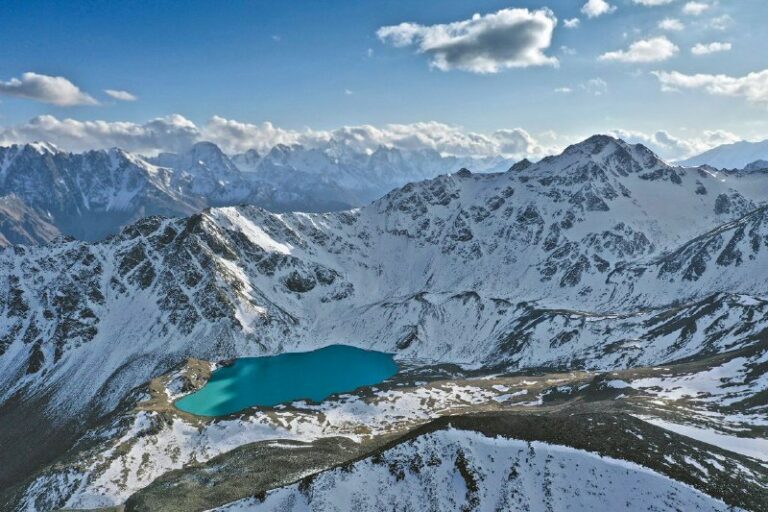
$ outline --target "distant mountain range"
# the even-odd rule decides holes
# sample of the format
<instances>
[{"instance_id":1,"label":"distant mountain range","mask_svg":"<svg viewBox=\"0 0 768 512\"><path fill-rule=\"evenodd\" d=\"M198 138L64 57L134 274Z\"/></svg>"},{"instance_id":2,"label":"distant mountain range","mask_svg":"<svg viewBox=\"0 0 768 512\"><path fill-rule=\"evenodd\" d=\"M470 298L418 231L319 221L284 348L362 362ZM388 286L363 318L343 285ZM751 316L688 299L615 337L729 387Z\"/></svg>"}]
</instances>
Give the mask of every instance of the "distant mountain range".
<instances>
[{"instance_id":1,"label":"distant mountain range","mask_svg":"<svg viewBox=\"0 0 768 512\"><path fill-rule=\"evenodd\" d=\"M757 161L768 161L768 140L758 142L754 142L742 141L718 146L701 154L680 162L679 165L692 166L696 166L707 165L719 169L742 169ZM756 169L755 165L751 168Z\"/></svg>"},{"instance_id":2,"label":"distant mountain range","mask_svg":"<svg viewBox=\"0 0 768 512\"><path fill-rule=\"evenodd\" d=\"M116 148L75 154L62 151L50 144L40 143L0 147L0 245L42 243L64 234L83 240L96 240L117 233L122 226L149 215L186 216L208 207L248 204L264 207L276 212L289 211L324 212L360 206L398 186L455 171L466 165L480 171L504 170L513 163L502 158L480 159L445 157L434 151L407 151L382 147L370 154L351 151L343 147L308 149L301 146L277 146L263 156L251 151L230 157L212 143L200 142L184 153L143 157Z\"/></svg>"}]
</instances>

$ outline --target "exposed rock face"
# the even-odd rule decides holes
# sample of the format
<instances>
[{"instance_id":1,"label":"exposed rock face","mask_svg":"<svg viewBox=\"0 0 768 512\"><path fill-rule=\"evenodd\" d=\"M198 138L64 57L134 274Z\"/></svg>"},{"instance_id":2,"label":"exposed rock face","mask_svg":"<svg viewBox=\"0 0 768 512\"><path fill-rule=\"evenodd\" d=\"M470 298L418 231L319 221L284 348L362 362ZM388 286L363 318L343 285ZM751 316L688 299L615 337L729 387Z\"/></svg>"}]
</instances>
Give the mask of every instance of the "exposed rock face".
<instances>
[{"instance_id":1,"label":"exposed rock face","mask_svg":"<svg viewBox=\"0 0 768 512\"><path fill-rule=\"evenodd\" d=\"M14 193L0 198L0 247L14 244L29 245L47 243L60 236L60 232L56 226L52 224L50 219L34 209L30 208L19 198Z\"/></svg>"}]
</instances>

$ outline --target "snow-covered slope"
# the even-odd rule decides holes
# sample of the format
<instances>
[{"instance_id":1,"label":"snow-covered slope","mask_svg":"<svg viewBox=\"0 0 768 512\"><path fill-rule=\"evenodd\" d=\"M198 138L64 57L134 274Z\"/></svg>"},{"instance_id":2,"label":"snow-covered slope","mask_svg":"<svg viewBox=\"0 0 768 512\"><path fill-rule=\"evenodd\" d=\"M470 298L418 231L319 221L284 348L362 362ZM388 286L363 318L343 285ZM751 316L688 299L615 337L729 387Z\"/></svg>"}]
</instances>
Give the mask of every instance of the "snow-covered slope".
<instances>
[{"instance_id":1,"label":"snow-covered slope","mask_svg":"<svg viewBox=\"0 0 768 512\"><path fill-rule=\"evenodd\" d=\"M727 386L753 415L764 390L765 334L768 325L766 204L768 181L763 173L723 173L707 168L670 167L645 147L598 135L537 163L523 162L504 173L474 174L467 170L405 185L363 208L333 213L272 213L254 206L212 208L186 218L147 217L127 227L118 235L94 244L60 239L47 246L0 249L0 422L44 419L46 428L72 427L72 443L94 424L103 427L97 436L79 440L95 457L45 472L28 491L29 503L116 505L164 473L198 459L207 460L241 444L297 434L322 437L339 417L347 418L339 424L372 427L360 419L416 418L445 411L424 409L468 395L467 404L526 400L517 407L541 406L545 394L527 397L529 390L468 385L413 391L397 404L342 400L315 420L298 421L297 411L271 412L197 426L164 410L135 412L138 399L123 401L134 389L181 365L189 356L209 361L306 349L340 343L392 352L407 364L456 363L472 369L637 371L650 366L663 373L669 363L727 356L742 362ZM386 496L388 484L414 497L414 507L430 497L422 489L434 488L453 503L500 503L515 507L519 497L487 460L488 450L497 450L506 467L512 467L520 448L514 441L474 438L446 439L439 434L392 449L423 455L441 454L441 462L395 481L372 460L362 460L351 473L331 471L311 499L344 499L345 482L370 481L372 494ZM200 185L213 195L238 188L220 185L241 176L214 147L202 145L173 164L186 170L146 165L119 151L90 154L94 162L108 160L115 171L78 184L89 204L119 209L137 197L189 197L185 191ZM575 472L611 500L616 486L598 487L608 478L621 482L634 496L686 509L721 510L716 502L663 478L592 457L539 446L518 475L526 485L549 486L552 506L576 494L562 482ZM34 175L63 186L85 176L73 171L96 163L46 147L29 147L43 167ZM25 428L0 429L0 445L24 447L11 460L23 475L51 461L43 444L24 444ZM476 464L477 493L460 492L464 477L452 450L457 445L482 447L465 453L466 464ZM580 382L551 392L572 396L613 391ZM266 497L271 505L302 498L300 487L286 487ZM293 416L296 425L264 428L260 421L279 421ZM667 393L665 383L625 391ZM121 403L120 429L109 415ZM128 171L152 180L124 181ZM652 379L688 379L656 372ZM2 466L0 481L15 481ZM719 374L696 367L697 375ZM393 387L383 395L404 395ZM595 472L576 472L575 464ZM22 180L19 170L6 175Z\"/></svg>"},{"instance_id":2,"label":"snow-covered slope","mask_svg":"<svg viewBox=\"0 0 768 512\"><path fill-rule=\"evenodd\" d=\"M406 511L455 510L540 512L567 510L578 512L605 510L674 512L679 510L720 511L737 510L686 485L632 463L558 445L488 437L476 432L449 429L421 436L390 449L378 456L360 461L348 467L323 472L310 480L271 491L263 497L242 500L214 510L221 512L270 511L376 511L393 509Z\"/></svg>"},{"instance_id":3,"label":"snow-covered slope","mask_svg":"<svg viewBox=\"0 0 768 512\"><path fill-rule=\"evenodd\" d=\"M742 141L730 144L718 146L701 154L680 162L681 165L692 166L708 165L720 169L740 169L757 160L768 160L768 140L764 141L754 142Z\"/></svg>"},{"instance_id":4,"label":"snow-covered slope","mask_svg":"<svg viewBox=\"0 0 768 512\"><path fill-rule=\"evenodd\" d=\"M60 235L58 228L52 224L50 219L34 209L30 208L19 198L14 194L0 197L0 248L13 244L21 244L25 245L46 243L51 241Z\"/></svg>"},{"instance_id":5,"label":"snow-covered slope","mask_svg":"<svg viewBox=\"0 0 768 512\"><path fill-rule=\"evenodd\" d=\"M98 397L100 410L110 410L127 391L190 356L212 359L310 348L339 342L396 352L401 356L471 364L510 364L517 367L578 365L597 368L658 363L739 344L745 334L763 329L763 301L749 297L763 295L767 277L759 209L749 212L764 193L767 183L668 166L646 149L606 137L594 137L538 164L500 174L471 175L468 171L402 187L363 209L327 214L274 214L254 207L218 208L183 220L146 219L101 243L61 242L48 247L11 249L1 253L0 399L46 389L75 412ZM660 320L679 313L722 328L696 333L682 324ZM754 235L737 248L730 242L741 227ZM697 280L687 279L687 268L698 269ZM665 338L652 334L661 322ZM699 265L704 250L713 261Z\"/></svg>"}]
</instances>

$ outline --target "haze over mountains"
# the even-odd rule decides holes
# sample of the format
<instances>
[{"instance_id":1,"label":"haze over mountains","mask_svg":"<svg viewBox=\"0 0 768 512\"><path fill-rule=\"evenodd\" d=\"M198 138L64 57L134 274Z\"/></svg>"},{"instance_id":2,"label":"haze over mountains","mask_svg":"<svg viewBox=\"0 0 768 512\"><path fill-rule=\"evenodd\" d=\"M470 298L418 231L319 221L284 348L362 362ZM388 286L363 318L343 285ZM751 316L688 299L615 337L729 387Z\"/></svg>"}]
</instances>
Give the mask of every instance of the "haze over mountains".
<instances>
[{"instance_id":1,"label":"haze over mountains","mask_svg":"<svg viewBox=\"0 0 768 512\"><path fill-rule=\"evenodd\" d=\"M210 361L315 348L338 342L395 353L403 360L507 371L596 372L646 371L688 360L700 365L687 371L722 372L707 407L731 406L742 429L762 429L754 418L765 412L766 367L764 283L768 281L768 175L669 166L647 148L598 135L537 163L523 162L502 173L479 174L466 170L404 185L361 209L326 213L272 213L255 206L218 207L184 218L145 217L111 238L94 243L61 240L47 246L7 248L0 253L1 324L0 341L0 403L17 405L0 411L6 424L23 425L56 409L56 422L45 428L57 433L58 448L19 429L0 430L2 445L22 447L26 456L12 453L0 477L19 486L13 499L20 509L118 505L168 471L227 452L236 445L286 434L265 434L261 412L246 412L243 419L212 420L193 435L177 413L146 413L147 383L157 376L180 370L189 357ZM163 209L216 203L241 202L261 187L212 145L202 144L186 155L160 155L150 164L118 150L73 156L38 147L16 148L17 154L48 170L51 184L78 184L77 205L99 205L100 211L131 204L130 215ZM321 157L315 152L277 148L253 167L252 174ZM753 469L747 493L717 494L743 506L768 480L750 459L736 461ZM71 448L71 462L39 471L90 429L98 429L98 442ZM336 185L355 191L355 180L336 162ZM388 152L368 157L370 173L396 158ZM80 173L95 167L105 172L86 182ZM680 479L710 490L689 471ZM667 475L670 470L656 458L653 467ZM714 480L730 470L706 469ZM21 176L12 158L7 176ZM112 449L129 438L133 441L122 450ZM163 387L166 398L180 392Z\"/></svg>"}]
</instances>

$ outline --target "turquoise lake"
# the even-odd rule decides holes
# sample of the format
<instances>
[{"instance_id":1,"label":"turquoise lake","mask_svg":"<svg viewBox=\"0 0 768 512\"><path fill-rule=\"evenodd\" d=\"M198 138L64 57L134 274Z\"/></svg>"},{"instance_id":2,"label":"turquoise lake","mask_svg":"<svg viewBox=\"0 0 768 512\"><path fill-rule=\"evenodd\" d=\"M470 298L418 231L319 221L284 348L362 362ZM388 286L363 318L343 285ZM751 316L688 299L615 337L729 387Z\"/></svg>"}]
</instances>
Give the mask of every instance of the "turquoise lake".
<instances>
[{"instance_id":1,"label":"turquoise lake","mask_svg":"<svg viewBox=\"0 0 768 512\"><path fill-rule=\"evenodd\" d=\"M274 356L243 358L236 359L233 364L219 368L213 372L209 381L200 390L178 400L175 405L182 411L201 416L220 416L234 413L253 406L272 406L304 399L320 402L332 394L352 391L360 387L378 384L397 373L398 367L392 354L366 350L344 345L332 345L311 352L287 353Z\"/></svg>"}]
</instances>

